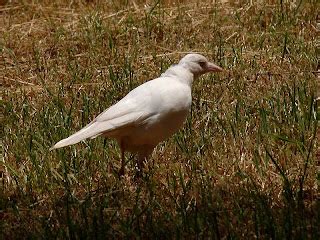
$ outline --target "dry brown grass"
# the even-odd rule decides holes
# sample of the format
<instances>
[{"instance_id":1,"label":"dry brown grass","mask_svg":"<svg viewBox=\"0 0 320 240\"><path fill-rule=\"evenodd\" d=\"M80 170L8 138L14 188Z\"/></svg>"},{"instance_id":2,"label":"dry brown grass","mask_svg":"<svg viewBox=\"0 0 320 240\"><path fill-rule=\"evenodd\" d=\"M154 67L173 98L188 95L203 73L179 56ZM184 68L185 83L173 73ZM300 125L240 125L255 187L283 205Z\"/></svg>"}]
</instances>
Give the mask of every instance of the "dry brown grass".
<instances>
[{"instance_id":1,"label":"dry brown grass","mask_svg":"<svg viewBox=\"0 0 320 240\"><path fill-rule=\"evenodd\" d=\"M317 87L318 55L316 1L307 1L300 4L289 1L222 1L116 1L108 3L97 1L55 1L17 2L0 3L0 75L4 106L3 127L3 146L1 218L5 220L1 225L5 238L35 237L62 238L144 237L174 238L204 237L215 238L314 238L320 236L316 224L319 219L319 110L313 96ZM194 101L191 114L184 129L156 149L146 171L146 176L138 183L133 178L133 162L128 163L128 174L120 181L112 170L118 166L119 152L114 142L98 139L56 152L47 151L52 144L83 126L101 111L124 96L132 88L156 76L189 51L202 53L226 69L225 73L201 79L194 84Z\"/></svg>"}]
</instances>

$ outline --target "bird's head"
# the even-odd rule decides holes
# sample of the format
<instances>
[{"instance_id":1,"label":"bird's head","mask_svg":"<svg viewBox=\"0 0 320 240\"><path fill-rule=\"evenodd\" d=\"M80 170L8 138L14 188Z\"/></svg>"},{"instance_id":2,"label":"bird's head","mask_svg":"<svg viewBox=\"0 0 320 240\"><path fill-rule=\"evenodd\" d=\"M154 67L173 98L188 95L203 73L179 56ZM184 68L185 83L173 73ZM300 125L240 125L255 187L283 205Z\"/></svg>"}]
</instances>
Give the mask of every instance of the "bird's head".
<instances>
[{"instance_id":1,"label":"bird's head","mask_svg":"<svg viewBox=\"0 0 320 240\"><path fill-rule=\"evenodd\" d=\"M208 72L219 72L223 70L222 68L210 62L203 56L199 54L193 53L192 54L188 54L180 60L179 65L187 69L196 77L197 77Z\"/></svg>"}]
</instances>

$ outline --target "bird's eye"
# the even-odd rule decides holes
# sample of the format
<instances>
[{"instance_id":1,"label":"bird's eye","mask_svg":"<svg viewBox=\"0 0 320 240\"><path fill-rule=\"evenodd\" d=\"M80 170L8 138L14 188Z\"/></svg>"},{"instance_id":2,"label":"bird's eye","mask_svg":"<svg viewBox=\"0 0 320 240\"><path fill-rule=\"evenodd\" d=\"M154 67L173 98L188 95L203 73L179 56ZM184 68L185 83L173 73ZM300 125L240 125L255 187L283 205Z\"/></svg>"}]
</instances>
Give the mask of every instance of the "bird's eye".
<instances>
[{"instance_id":1,"label":"bird's eye","mask_svg":"<svg viewBox=\"0 0 320 240\"><path fill-rule=\"evenodd\" d=\"M206 62L201 62L203 61L199 62L199 65L203 68L205 68L206 64Z\"/></svg>"}]
</instances>

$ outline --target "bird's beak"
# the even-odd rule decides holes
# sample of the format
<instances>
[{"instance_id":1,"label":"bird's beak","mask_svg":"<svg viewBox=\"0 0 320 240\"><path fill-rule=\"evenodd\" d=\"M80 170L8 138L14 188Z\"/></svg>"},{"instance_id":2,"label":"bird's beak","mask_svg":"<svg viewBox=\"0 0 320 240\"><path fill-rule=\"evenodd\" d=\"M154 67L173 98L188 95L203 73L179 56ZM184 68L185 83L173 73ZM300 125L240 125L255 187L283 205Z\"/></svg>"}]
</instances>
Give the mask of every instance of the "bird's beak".
<instances>
[{"instance_id":1,"label":"bird's beak","mask_svg":"<svg viewBox=\"0 0 320 240\"><path fill-rule=\"evenodd\" d=\"M224 70L220 67L210 62L208 62L207 67L207 71L210 72L220 72Z\"/></svg>"}]
</instances>

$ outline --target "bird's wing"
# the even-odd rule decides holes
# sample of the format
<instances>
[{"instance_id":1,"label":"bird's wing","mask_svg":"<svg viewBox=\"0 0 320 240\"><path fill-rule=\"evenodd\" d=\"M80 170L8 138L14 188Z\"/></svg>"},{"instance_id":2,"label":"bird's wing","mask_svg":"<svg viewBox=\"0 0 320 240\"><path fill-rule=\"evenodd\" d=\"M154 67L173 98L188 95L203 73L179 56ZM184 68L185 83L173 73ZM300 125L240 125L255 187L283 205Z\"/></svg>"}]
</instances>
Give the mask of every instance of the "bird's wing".
<instances>
[{"instance_id":1,"label":"bird's wing","mask_svg":"<svg viewBox=\"0 0 320 240\"><path fill-rule=\"evenodd\" d=\"M93 138L104 133L107 133L124 127L135 126L145 123L145 120L154 114L149 106L152 101L152 91L147 87L142 85L132 91L126 96L117 103L106 110L99 115L90 123L79 131L75 133L67 138L60 141L54 145L51 149L59 148L70 145L75 144L87 138Z\"/></svg>"}]
</instances>

